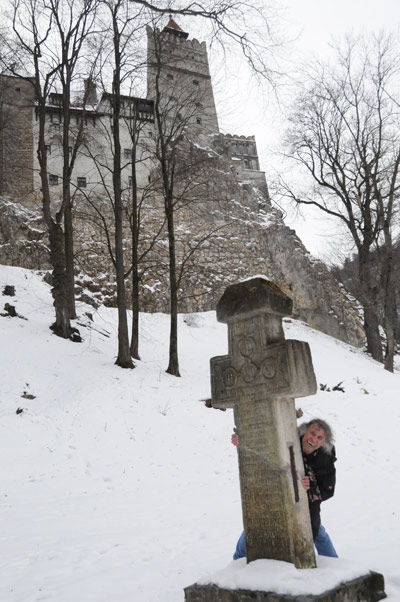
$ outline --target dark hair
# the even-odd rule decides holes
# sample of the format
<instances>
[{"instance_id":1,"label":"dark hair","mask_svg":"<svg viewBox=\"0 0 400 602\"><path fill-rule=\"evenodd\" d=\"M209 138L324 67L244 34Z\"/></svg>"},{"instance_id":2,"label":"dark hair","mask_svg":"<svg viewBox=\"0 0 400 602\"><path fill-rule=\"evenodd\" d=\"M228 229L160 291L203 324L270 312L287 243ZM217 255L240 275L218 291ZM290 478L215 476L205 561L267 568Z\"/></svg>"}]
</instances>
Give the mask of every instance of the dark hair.
<instances>
[{"instance_id":1,"label":"dark hair","mask_svg":"<svg viewBox=\"0 0 400 602\"><path fill-rule=\"evenodd\" d=\"M308 428L314 424L317 428L323 430L325 434L325 439L321 446L326 451L330 453L332 450L334 443L334 437L333 432L331 428L327 422L322 419L318 418L314 418L306 423L301 424L298 429L299 435L303 436Z\"/></svg>"}]
</instances>

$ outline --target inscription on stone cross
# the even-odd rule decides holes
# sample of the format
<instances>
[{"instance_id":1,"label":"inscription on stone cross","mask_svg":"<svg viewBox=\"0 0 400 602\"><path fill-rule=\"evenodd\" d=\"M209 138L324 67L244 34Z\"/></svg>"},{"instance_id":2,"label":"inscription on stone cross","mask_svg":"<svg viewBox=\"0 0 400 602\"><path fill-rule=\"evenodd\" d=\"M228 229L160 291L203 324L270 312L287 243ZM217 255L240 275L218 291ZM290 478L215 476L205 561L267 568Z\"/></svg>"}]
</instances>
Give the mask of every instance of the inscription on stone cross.
<instances>
[{"instance_id":1,"label":"inscription on stone cross","mask_svg":"<svg viewBox=\"0 0 400 602\"><path fill-rule=\"evenodd\" d=\"M308 568L316 566L306 493L300 483L304 471L296 423L294 398L314 394L317 389L309 346L305 342L285 339L281 318L292 313L292 302L275 284L263 278L255 278L227 288L217 307L217 320L228 324L229 355L211 359L211 382L213 407L232 408L239 438L238 455L243 518L246 535L246 554L248 562L262 558L269 558L291 562L298 568Z\"/></svg>"}]
</instances>

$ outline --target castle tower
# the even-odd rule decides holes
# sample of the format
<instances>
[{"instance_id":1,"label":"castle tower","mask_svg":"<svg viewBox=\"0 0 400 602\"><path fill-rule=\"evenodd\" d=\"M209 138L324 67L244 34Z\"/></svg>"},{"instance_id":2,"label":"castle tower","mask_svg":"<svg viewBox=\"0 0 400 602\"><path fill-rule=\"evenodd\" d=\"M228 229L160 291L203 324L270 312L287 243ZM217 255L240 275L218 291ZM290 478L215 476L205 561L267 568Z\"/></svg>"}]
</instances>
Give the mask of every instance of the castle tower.
<instances>
[{"instance_id":1,"label":"castle tower","mask_svg":"<svg viewBox=\"0 0 400 602\"><path fill-rule=\"evenodd\" d=\"M0 95L1 99L0 108L0 194L18 199L30 200L34 186L33 181L34 144L33 135L33 129L34 109L33 105L34 95L34 89L32 82L15 77L2 74L0 78Z\"/></svg>"},{"instance_id":2,"label":"castle tower","mask_svg":"<svg viewBox=\"0 0 400 602\"><path fill-rule=\"evenodd\" d=\"M188 33L184 32L171 17L166 27L162 31L147 27L148 49L147 65L148 69L147 84L147 98L157 100L158 95L161 106L171 123L180 121L182 126L204 142L209 142L209 136L218 133L219 129L209 68L206 43L199 43L196 39L188 40Z\"/></svg>"}]
</instances>

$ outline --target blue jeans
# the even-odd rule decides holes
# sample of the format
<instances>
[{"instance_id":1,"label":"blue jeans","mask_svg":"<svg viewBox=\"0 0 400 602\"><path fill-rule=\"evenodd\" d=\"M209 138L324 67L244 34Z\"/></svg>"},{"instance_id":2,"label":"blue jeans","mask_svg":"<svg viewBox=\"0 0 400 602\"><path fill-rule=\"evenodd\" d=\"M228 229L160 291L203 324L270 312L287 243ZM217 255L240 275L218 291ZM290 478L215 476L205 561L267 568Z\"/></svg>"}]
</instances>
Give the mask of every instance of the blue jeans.
<instances>
[{"instance_id":1,"label":"blue jeans","mask_svg":"<svg viewBox=\"0 0 400 602\"><path fill-rule=\"evenodd\" d=\"M324 527L321 525L318 532L317 536L314 542L316 548L319 555L323 556L332 557L338 557L336 551L330 538ZM245 549L246 539L245 532L243 531L237 543L235 551L233 558L235 560L246 556Z\"/></svg>"},{"instance_id":2,"label":"blue jeans","mask_svg":"<svg viewBox=\"0 0 400 602\"><path fill-rule=\"evenodd\" d=\"M316 538L314 544L317 550L318 554L322 556L333 557L337 558L338 556L329 535L326 531L322 524L321 524Z\"/></svg>"}]
</instances>

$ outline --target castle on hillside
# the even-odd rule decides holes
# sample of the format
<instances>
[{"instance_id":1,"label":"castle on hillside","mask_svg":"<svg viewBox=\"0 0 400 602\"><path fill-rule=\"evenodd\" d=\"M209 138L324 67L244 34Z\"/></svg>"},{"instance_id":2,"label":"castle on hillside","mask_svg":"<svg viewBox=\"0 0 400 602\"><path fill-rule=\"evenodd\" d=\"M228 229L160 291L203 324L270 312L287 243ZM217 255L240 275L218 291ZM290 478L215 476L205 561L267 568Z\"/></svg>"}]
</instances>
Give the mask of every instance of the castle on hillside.
<instances>
[{"instance_id":1,"label":"castle on hillside","mask_svg":"<svg viewBox=\"0 0 400 602\"><path fill-rule=\"evenodd\" d=\"M130 189L133 139L135 135L135 159L138 187L143 189L148 183L152 169L151 146L157 135L154 113L154 100L159 97L163 118L172 132L176 122L178 131L184 131L199 144L211 147L233 159L236 177L246 180L252 180L261 186L266 186L264 173L260 172L255 138L220 134L205 42L199 43L196 39L188 40L188 35L171 19L162 31L147 27L147 99L124 95L121 99L121 117L122 183L126 193ZM0 130L0 195L15 199L30 207L38 196L40 189L39 165L37 157L38 117L33 82L1 74L0 92L2 100L0 122L4 125ZM72 175L71 184L73 190L101 197L112 183L113 150L110 144L111 136L112 93L104 92L98 98L95 84L89 78L85 84L85 91L71 105L71 119L70 136L73 143L81 129L83 133ZM46 107L46 147L50 190L53 198L61 197L62 189L63 158L62 139L62 95L54 91L48 97ZM72 156L73 145L68 149Z\"/></svg>"},{"instance_id":2,"label":"castle on hillside","mask_svg":"<svg viewBox=\"0 0 400 602\"><path fill-rule=\"evenodd\" d=\"M270 201L264 172L260 171L255 138L220 133L205 43L192 39L171 19L163 31L147 28L147 98L140 98L126 94L120 98L121 177L127 215L124 238L126 265L130 263L132 234L129 230L129 200L136 189L143 200L140 244L142 253L140 307L144 311L169 311L168 250L165 229L165 216L155 151L163 130L166 144L181 154L179 168L182 185L177 194L189 183L193 187L175 214L177 267L179 286L179 312L194 312L212 310L228 285L257 274L264 274L284 289L293 299L294 317L302 319L315 328L355 345L363 344L364 334L358 308L324 265L312 259L294 231L285 226L282 214ZM82 299L111 305L115 303L114 267L109 252L112 239L112 219L107 233L104 226L107 215L112 217L113 150L111 142L114 96L106 91L99 95L89 78L82 94L71 106L70 155L75 158L71 181L74 204L74 220L76 283ZM32 81L2 75L0 81L0 262L35 269L49 268L45 231L41 223L39 163L37 158L38 112ZM47 98L45 128L49 189L56 208L62 193L63 154L62 145L62 96L55 91Z\"/></svg>"}]
</instances>

